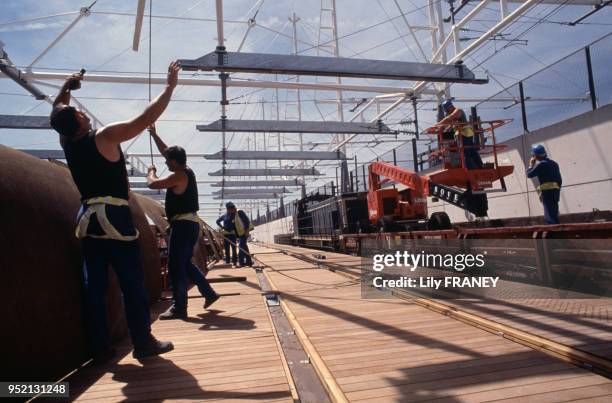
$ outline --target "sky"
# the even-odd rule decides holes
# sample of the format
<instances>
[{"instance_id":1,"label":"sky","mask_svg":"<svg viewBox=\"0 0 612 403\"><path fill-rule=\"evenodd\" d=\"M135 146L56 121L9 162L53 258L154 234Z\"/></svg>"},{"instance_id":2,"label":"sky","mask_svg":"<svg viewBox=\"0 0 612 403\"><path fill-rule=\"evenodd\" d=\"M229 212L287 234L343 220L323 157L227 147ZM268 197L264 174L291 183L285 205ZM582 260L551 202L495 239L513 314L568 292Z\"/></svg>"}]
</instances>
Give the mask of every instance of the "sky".
<instances>
[{"instance_id":1,"label":"sky","mask_svg":"<svg viewBox=\"0 0 612 403\"><path fill-rule=\"evenodd\" d=\"M588 11L588 7L539 5L502 31L502 40L488 41L463 61L479 75L489 75L490 81L485 85L451 85L451 95L458 98L488 97L612 31L612 7L607 7L577 26L565 25ZM34 71L68 73L84 68L91 74L121 74L146 76L148 72L149 18L145 18L139 52L131 51L136 0L97 0L90 16L82 18L68 34L33 67ZM403 16L412 26L428 26L427 0L396 0L385 0L336 0L340 57L406 61L424 61L415 40L409 33ZM289 19L295 12L299 55L317 55L321 0L224 0L225 39L228 50L236 51L243 40L242 52L289 54L293 53L292 24ZM214 50L217 42L215 0L153 0L152 39L152 75L162 78L171 60L196 58ZM0 40L14 64L24 69L77 17L79 8L90 5L94 0L1 0L0 5ZM221 150L221 134L196 132L195 126L220 119L220 88L178 86L173 101L157 123L158 131L167 143L184 146L189 154L215 153ZM105 124L135 116L147 105L149 88L146 84L85 83L75 95L95 117ZM296 120L295 91L278 90L259 90L248 88L229 88L228 118ZM48 115L50 105L36 100L9 79L0 81L0 114ZM553 81L547 77L531 79L534 94L584 96L582 73L569 69L569 61ZM15 148L59 149L56 135L50 131L0 130L0 143ZM337 99L335 91L301 91L303 120L338 120L335 104L314 101ZM227 134L229 150L276 149L278 138L275 134ZM498 12L495 0L460 32L463 48L496 22ZM359 142L348 147L347 154L361 163L369 161L395 146L399 142L363 143L364 137L356 137ZM221 168L220 162L193 157L188 161L201 181L213 181L207 174ZM209 195L214 189L200 183L202 215L210 220L217 215L220 204ZM410 130L398 122L412 118L412 106L406 103L384 118L391 128ZM421 129L435 122L434 103L418 103ZM309 181L309 190L335 178L336 163L323 162L317 167L326 175L317 181ZM363 79L343 79L343 83L409 87L411 82ZM304 135L304 141L320 143L316 150L328 150L332 134ZM416 30L417 40L428 57L432 54L429 30ZM143 134L127 152L149 153L149 139ZM283 134L280 139L285 150L297 150L297 135ZM244 79L275 80L274 76L231 74L234 80ZM369 98L377 94L345 92L343 98ZM346 103L343 116L349 119L356 104ZM248 167L249 163L228 162L227 168ZM57 91L53 86L39 86L50 96ZM366 120L374 117L377 111L374 106L365 113ZM245 34L257 7L256 25ZM216 73L199 72L197 77L216 78ZM151 86L153 97L163 90L162 86ZM322 42L330 42L329 32L321 33ZM448 3L442 1L443 14L448 16ZM283 161L283 166L297 166L299 162ZM264 162L251 162L250 167L264 167ZM293 81L295 77L279 76L279 80ZM269 161L268 167L278 167L278 161ZM457 19L474 7L468 6ZM60 81L46 81L52 85L60 85ZM155 164L163 167L163 160L158 159ZM316 79L301 77L306 83ZM398 140L409 140L404 133ZM237 201L246 206L252 201ZM181 73L186 78L194 73Z\"/></svg>"}]
</instances>

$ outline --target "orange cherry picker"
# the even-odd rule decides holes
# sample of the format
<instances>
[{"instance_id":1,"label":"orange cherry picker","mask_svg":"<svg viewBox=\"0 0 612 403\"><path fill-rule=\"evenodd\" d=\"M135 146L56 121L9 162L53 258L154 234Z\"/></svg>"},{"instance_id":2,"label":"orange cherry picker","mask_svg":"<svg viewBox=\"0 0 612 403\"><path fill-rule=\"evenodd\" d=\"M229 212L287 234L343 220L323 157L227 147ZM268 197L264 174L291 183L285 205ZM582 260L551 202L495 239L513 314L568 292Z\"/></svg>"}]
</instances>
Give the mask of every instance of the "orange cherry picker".
<instances>
[{"instance_id":1,"label":"orange cherry picker","mask_svg":"<svg viewBox=\"0 0 612 403\"><path fill-rule=\"evenodd\" d=\"M420 229L438 230L451 228L450 217L444 212L436 212L428 216L427 199L429 197L451 204L472 213L477 217L486 217L488 212L487 189L493 188L494 183L499 180L501 184L499 191L506 191L504 178L513 172L515 166L498 164L498 151L506 147L496 144L495 135L496 129L510 122L510 120L479 121L468 123L458 123L428 128L425 133L436 138L438 148L429 154L430 166L442 162L443 170L427 175L422 175L386 162L375 162L369 165L368 215L371 223L383 232ZM492 160L475 169L468 169L464 152L467 147L474 147L480 154L492 156ZM453 135L466 125L472 126L476 140L473 145L464 146L462 135ZM382 186L389 183L396 183L406 186L403 190Z\"/></svg>"}]
</instances>

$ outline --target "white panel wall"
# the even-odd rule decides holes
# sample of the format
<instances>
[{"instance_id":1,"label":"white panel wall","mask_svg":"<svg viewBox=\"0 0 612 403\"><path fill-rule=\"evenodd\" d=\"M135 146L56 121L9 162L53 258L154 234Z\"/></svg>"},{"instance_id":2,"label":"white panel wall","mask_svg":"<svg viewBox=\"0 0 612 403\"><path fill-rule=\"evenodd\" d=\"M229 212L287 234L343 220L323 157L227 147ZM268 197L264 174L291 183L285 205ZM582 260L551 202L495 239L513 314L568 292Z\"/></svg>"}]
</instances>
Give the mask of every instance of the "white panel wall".
<instances>
[{"instance_id":1,"label":"white panel wall","mask_svg":"<svg viewBox=\"0 0 612 403\"><path fill-rule=\"evenodd\" d=\"M268 243L274 243L274 234L280 234L293 233L293 217L286 217L284 218L275 220L268 223L257 226L251 233L254 240L259 242Z\"/></svg>"}]
</instances>

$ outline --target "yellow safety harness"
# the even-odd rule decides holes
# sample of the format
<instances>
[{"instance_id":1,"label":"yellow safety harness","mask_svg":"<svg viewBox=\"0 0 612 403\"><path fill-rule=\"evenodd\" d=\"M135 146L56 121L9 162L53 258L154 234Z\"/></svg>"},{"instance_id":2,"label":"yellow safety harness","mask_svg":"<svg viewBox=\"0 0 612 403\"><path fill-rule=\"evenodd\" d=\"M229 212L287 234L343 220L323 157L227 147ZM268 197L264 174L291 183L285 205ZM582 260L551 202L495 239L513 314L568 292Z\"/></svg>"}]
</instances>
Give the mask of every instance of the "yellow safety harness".
<instances>
[{"instance_id":1,"label":"yellow safety harness","mask_svg":"<svg viewBox=\"0 0 612 403\"><path fill-rule=\"evenodd\" d=\"M171 224L177 221L181 221L182 220L195 222L199 224L201 228L203 225L202 221L194 211L190 213L177 214L169 219L169 225L165 230L166 234L171 228Z\"/></svg>"},{"instance_id":2,"label":"yellow safety harness","mask_svg":"<svg viewBox=\"0 0 612 403\"><path fill-rule=\"evenodd\" d=\"M127 200L122 199L109 196L86 199L83 204L88 206L87 210L81 215L76 227L75 234L78 239L89 237L99 239L110 239L124 241L133 241L139 237L139 233L137 229L135 235L122 235L112 224L106 214L106 205L119 206L128 206L129 204ZM91 218L95 214L100 226L104 233L103 235L98 235L88 234L87 231Z\"/></svg>"},{"instance_id":3,"label":"yellow safety harness","mask_svg":"<svg viewBox=\"0 0 612 403\"><path fill-rule=\"evenodd\" d=\"M455 129L455 136L457 136L461 135L461 136L469 138L469 137L473 137L475 133L470 125L466 125Z\"/></svg>"},{"instance_id":4,"label":"yellow safety harness","mask_svg":"<svg viewBox=\"0 0 612 403\"><path fill-rule=\"evenodd\" d=\"M191 221L195 222L199 224L200 220L198 216L195 212L190 212L192 213L175 214L170 220L171 223L177 221L182 220Z\"/></svg>"},{"instance_id":5,"label":"yellow safety harness","mask_svg":"<svg viewBox=\"0 0 612 403\"><path fill-rule=\"evenodd\" d=\"M560 189L560 185L556 182L544 182L538 186L537 190L541 192L542 191L549 190Z\"/></svg>"},{"instance_id":6,"label":"yellow safety harness","mask_svg":"<svg viewBox=\"0 0 612 403\"><path fill-rule=\"evenodd\" d=\"M238 213L239 212L236 212L234 224L238 236L242 236L244 235L246 231L245 232L244 224ZM254 227L251 222L250 224L249 222L249 226L248 230L251 231Z\"/></svg>"}]
</instances>

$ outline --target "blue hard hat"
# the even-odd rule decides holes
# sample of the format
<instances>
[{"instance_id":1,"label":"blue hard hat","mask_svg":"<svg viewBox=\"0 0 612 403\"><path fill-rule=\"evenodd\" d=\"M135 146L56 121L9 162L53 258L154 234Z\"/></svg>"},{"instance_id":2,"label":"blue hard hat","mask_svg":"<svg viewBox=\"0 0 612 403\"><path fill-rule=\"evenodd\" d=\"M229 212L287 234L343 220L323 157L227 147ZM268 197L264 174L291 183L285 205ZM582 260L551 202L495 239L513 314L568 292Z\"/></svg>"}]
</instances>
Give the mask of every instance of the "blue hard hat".
<instances>
[{"instance_id":1,"label":"blue hard hat","mask_svg":"<svg viewBox=\"0 0 612 403\"><path fill-rule=\"evenodd\" d=\"M451 100L446 100L440 104L443 110L447 110L449 107L453 106L453 104Z\"/></svg>"},{"instance_id":2,"label":"blue hard hat","mask_svg":"<svg viewBox=\"0 0 612 403\"><path fill-rule=\"evenodd\" d=\"M226 205L226 209L235 208L235 205L231 202L227 202Z\"/></svg>"},{"instance_id":3,"label":"blue hard hat","mask_svg":"<svg viewBox=\"0 0 612 403\"><path fill-rule=\"evenodd\" d=\"M540 144L535 144L537 145L532 146L532 154L536 156L546 156L547 154L544 145Z\"/></svg>"}]
</instances>

